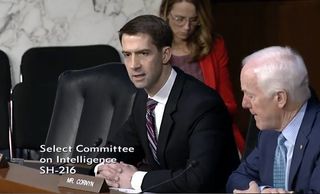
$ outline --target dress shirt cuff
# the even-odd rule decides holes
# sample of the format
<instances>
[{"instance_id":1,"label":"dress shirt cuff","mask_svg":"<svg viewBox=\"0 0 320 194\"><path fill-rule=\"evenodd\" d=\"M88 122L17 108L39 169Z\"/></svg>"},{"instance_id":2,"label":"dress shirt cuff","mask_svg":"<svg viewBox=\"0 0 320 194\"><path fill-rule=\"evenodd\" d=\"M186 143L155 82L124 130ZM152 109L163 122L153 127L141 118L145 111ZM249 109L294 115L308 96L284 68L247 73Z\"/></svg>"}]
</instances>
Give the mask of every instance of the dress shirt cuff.
<instances>
[{"instance_id":1,"label":"dress shirt cuff","mask_svg":"<svg viewBox=\"0 0 320 194\"><path fill-rule=\"evenodd\" d=\"M269 186L263 185L265 186L259 186L260 190L261 193L264 189L268 188L272 188Z\"/></svg>"},{"instance_id":2,"label":"dress shirt cuff","mask_svg":"<svg viewBox=\"0 0 320 194\"><path fill-rule=\"evenodd\" d=\"M131 183L131 187L136 190L141 191L141 187L143 179L147 172L143 171L139 171L135 172L132 176Z\"/></svg>"},{"instance_id":3,"label":"dress shirt cuff","mask_svg":"<svg viewBox=\"0 0 320 194\"><path fill-rule=\"evenodd\" d=\"M98 170L99 166L100 166L104 164L104 162L102 162L98 164L94 167L94 174L97 175L98 174Z\"/></svg>"}]
</instances>

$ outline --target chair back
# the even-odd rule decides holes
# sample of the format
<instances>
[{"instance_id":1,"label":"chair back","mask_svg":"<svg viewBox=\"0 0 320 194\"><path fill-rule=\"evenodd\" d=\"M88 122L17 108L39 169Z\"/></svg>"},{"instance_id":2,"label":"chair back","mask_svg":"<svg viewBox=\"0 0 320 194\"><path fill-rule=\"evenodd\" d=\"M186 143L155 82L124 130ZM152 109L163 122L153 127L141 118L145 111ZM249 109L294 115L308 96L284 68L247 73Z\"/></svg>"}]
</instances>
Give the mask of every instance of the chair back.
<instances>
[{"instance_id":1,"label":"chair back","mask_svg":"<svg viewBox=\"0 0 320 194\"><path fill-rule=\"evenodd\" d=\"M59 79L58 86L53 113L48 134L46 141L46 146L52 146L54 145L62 147L70 146L74 148L79 144L88 147L93 147L95 143L101 139L101 145L105 145L108 136L115 132L127 119L131 111L136 91L136 89L130 80L124 65L120 63L110 63L82 70L68 71L62 74ZM89 157L87 153L79 153L74 149L72 152L63 152L59 153L49 152L45 152L42 156L46 158L54 158L58 155L61 157L69 157L84 154ZM94 157L99 153L92 153L90 157Z\"/></svg>"},{"instance_id":2,"label":"chair back","mask_svg":"<svg viewBox=\"0 0 320 194\"><path fill-rule=\"evenodd\" d=\"M88 45L86 46L70 46L48 47L38 47L29 49L23 54L21 64L21 72L22 82L16 85L13 90L13 141L16 148L22 149L22 154L17 153L16 157L28 159L38 159L38 156L35 157L25 156L25 149L29 149L37 151L40 149L40 145L45 143L46 138L52 114L57 87L58 78L61 73L68 70L78 70L96 66L110 62L120 62L121 58L117 50L109 45Z\"/></svg>"},{"instance_id":3,"label":"chair back","mask_svg":"<svg viewBox=\"0 0 320 194\"><path fill-rule=\"evenodd\" d=\"M22 81L25 82L40 83L53 82L51 81L57 82L59 75L63 72L67 70L73 70L82 69L102 64L109 62L120 62L121 60L120 56L118 52L114 47L107 45L88 45L84 46L68 46L46 47L37 47L31 48L24 53L22 57L21 65L21 69Z\"/></svg>"},{"instance_id":4,"label":"chair back","mask_svg":"<svg viewBox=\"0 0 320 194\"><path fill-rule=\"evenodd\" d=\"M9 129L9 111L8 113L9 108L8 103L9 103L11 84L10 68L8 56L4 52L0 50L0 149L9 149L8 133Z\"/></svg>"}]
</instances>

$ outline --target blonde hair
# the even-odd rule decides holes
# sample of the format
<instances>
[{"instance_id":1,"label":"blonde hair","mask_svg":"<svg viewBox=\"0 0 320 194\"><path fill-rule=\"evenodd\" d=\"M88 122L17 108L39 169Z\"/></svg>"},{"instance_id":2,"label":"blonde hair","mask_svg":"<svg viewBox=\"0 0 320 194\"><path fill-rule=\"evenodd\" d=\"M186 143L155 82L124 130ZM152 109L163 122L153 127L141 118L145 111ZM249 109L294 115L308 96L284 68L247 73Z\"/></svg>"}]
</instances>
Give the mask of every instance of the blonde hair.
<instances>
[{"instance_id":1,"label":"blonde hair","mask_svg":"<svg viewBox=\"0 0 320 194\"><path fill-rule=\"evenodd\" d=\"M207 55L211 51L214 39L214 35L213 18L210 0L162 0L160 7L159 14L163 19L167 21L170 12L174 4L180 2L188 2L194 5L196 9L200 24L201 25L197 26L193 34L189 37L188 41L188 45L190 49L191 53L192 61L196 61Z\"/></svg>"}]
</instances>

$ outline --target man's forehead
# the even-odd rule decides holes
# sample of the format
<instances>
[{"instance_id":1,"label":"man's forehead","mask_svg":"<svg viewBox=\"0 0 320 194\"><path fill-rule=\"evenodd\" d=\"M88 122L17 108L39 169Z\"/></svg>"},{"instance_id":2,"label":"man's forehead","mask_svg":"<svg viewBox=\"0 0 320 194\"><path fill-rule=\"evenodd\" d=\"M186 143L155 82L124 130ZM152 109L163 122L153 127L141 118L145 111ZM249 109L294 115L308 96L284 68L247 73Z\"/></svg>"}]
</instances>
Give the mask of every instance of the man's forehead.
<instances>
[{"instance_id":1,"label":"man's forehead","mask_svg":"<svg viewBox=\"0 0 320 194\"><path fill-rule=\"evenodd\" d=\"M254 74L254 69L252 68L248 68L246 69L242 69L240 77L241 85L246 85L251 86L256 83L257 79L257 76L255 72Z\"/></svg>"},{"instance_id":2,"label":"man's forehead","mask_svg":"<svg viewBox=\"0 0 320 194\"><path fill-rule=\"evenodd\" d=\"M125 38L137 38L145 40L150 40L152 39L150 35L146 33L142 33L130 34L124 33L122 37L122 39Z\"/></svg>"},{"instance_id":3,"label":"man's forehead","mask_svg":"<svg viewBox=\"0 0 320 194\"><path fill-rule=\"evenodd\" d=\"M133 35L125 34L123 35L121 43L122 43L122 47L126 47L130 46L130 47L134 45L131 43L136 43L136 45L134 46L149 45L154 45L152 40L150 36L148 34L144 34L140 33L138 34Z\"/></svg>"},{"instance_id":4,"label":"man's forehead","mask_svg":"<svg viewBox=\"0 0 320 194\"><path fill-rule=\"evenodd\" d=\"M240 73L241 79L246 78L252 78L250 77L254 76L254 69L250 67L244 66L241 71L241 75Z\"/></svg>"}]
</instances>

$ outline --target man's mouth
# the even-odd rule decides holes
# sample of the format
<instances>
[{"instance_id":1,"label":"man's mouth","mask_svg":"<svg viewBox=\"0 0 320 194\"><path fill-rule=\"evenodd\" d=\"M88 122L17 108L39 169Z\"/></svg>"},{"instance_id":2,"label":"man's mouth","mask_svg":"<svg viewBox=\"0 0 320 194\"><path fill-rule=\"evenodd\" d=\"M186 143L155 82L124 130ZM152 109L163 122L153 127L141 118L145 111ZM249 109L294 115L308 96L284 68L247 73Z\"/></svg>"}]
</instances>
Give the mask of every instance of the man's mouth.
<instances>
[{"instance_id":1,"label":"man's mouth","mask_svg":"<svg viewBox=\"0 0 320 194\"><path fill-rule=\"evenodd\" d=\"M133 79L141 79L145 77L145 74L143 73L139 74L136 74L132 75Z\"/></svg>"}]
</instances>

